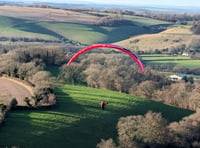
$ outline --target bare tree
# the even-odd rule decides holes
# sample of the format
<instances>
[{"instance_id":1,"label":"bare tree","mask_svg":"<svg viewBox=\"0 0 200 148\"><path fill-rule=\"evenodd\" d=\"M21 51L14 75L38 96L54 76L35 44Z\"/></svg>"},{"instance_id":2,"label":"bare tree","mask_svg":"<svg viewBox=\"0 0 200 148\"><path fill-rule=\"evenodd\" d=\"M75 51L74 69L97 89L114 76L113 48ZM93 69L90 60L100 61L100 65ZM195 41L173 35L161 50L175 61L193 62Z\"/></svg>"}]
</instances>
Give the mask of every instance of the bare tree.
<instances>
[{"instance_id":1,"label":"bare tree","mask_svg":"<svg viewBox=\"0 0 200 148\"><path fill-rule=\"evenodd\" d=\"M160 145L164 144L168 142L167 135L168 132L166 128L167 122L161 115L160 113L152 113L151 111L142 116L140 115L136 116L132 116L124 117L120 118L118 123L117 125L119 137L119 140L120 146L129 148L136 147L143 147L149 145Z\"/></svg>"},{"instance_id":2,"label":"bare tree","mask_svg":"<svg viewBox=\"0 0 200 148\"><path fill-rule=\"evenodd\" d=\"M114 141L112 140L114 139L109 138L111 139L106 140L102 139L100 143L98 143L96 147L99 148L116 148L116 145Z\"/></svg>"}]
</instances>

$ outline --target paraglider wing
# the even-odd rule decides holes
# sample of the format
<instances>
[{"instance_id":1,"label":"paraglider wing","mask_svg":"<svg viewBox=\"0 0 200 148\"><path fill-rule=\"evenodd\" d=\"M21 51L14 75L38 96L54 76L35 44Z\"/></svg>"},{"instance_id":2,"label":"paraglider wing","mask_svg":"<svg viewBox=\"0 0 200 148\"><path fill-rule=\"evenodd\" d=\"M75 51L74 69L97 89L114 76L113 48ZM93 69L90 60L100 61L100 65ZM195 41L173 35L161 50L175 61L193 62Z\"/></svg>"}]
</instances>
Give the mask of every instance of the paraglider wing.
<instances>
[{"instance_id":1,"label":"paraglider wing","mask_svg":"<svg viewBox=\"0 0 200 148\"><path fill-rule=\"evenodd\" d=\"M94 44L96 45L92 45L85 48L76 53L70 60L67 64L69 67L70 65L78 56L87 51L95 48L105 47L108 48L112 48L117 49L127 54L137 63L140 68L142 72L144 72L144 68L143 65L137 56L133 53L125 48L121 47L117 45L109 44Z\"/></svg>"}]
</instances>

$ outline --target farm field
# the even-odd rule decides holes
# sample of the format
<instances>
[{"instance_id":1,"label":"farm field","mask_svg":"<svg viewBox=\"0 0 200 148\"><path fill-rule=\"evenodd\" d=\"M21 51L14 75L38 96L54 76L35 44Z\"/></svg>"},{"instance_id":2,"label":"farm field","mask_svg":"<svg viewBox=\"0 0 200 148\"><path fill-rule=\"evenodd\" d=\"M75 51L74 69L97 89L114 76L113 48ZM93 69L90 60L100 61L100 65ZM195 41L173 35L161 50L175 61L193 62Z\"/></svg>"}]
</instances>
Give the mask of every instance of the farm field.
<instances>
[{"instance_id":1,"label":"farm field","mask_svg":"<svg viewBox=\"0 0 200 148\"><path fill-rule=\"evenodd\" d=\"M121 93L104 90L90 88L82 86L70 85L64 85L56 90L55 93L57 97L57 103L56 108L39 110L21 110L9 112L5 125L0 128L0 147L13 146L34 148L37 147L47 147L51 148L64 147L86 147L84 148L94 147L100 142L101 138L107 139L111 137L115 139L117 135L116 130L116 125L119 117L123 116L132 115L145 114L149 110L156 112L161 112L163 116L170 122L179 120L183 117L193 113L192 111L185 110L165 105L160 103L145 99ZM101 100L107 101L109 104L103 112L98 104Z\"/></svg>"},{"instance_id":2,"label":"farm field","mask_svg":"<svg viewBox=\"0 0 200 148\"><path fill-rule=\"evenodd\" d=\"M176 26L172 26L168 29L162 32L153 34L148 34L136 36L122 41L115 43L130 49L145 51L148 50L153 50L160 49L158 50L170 49L177 46L184 45L187 47L188 47L192 40L195 39L200 39L200 36L196 35L195 35L190 31L190 27L192 26L186 26L174 25Z\"/></svg>"},{"instance_id":3,"label":"farm field","mask_svg":"<svg viewBox=\"0 0 200 148\"><path fill-rule=\"evenodd\" d=\"M64 22L71 22L84 23L91 24L95 23L98 19L99 18L93 15L89 15L84 13L79 13L81 12L67 10L61 9L43 8L29 7L21 6L0 6L0 16L5 16L23 19L28 20L36 21L37 22L43 21Z\"/></svg>"},{"instance_id":4,"label":"farm field","mask_svg":"<svg viewBox=\"0 0 200 148\"><path fill-rule=\"evenodd\" d=\"M91 14L67 10L47 8L22 7L12 6L0 6L0 21L4 23L0 23L0 31L1 37L9 38L11 41L11 38L24 38L41 40L56 41L61 41L65 39L72 41L79 42L83 44L107 43L111 43L118 42L137 35L146 34L150 33L149 29L143 26L155 26L155 28L162 26L169 25L169 22L160 21L143 17L135 16L130 16L126 15L122 16L126 19L133 21L134 25L105 26L96 25L97 20L101 20L101 17ZM114 15L109 13L104 14L107 15Z\"/></svg>"},{"instance_id":5,"label":"farm field","mask_svg":"<svg viewBox=\"0 0 200 148\"><path fill-rule=\"evenodd\" d=\"M23 84L21 84L18 82L14 81L10 79L4 78L1 77L0 80L0 103L4 103L7 104L14 98L16 98L17 101L19 106L26 106L26 103L23 101L25 97L29 97L29 98L34 94L32 94L33 92Z\"/></svg>"},{"instance_id":6,"label":"farm field","mask_svg":"<svg viewBox=\"0 0 200 148\"><path fill-rule=\"evenodd\" d=\"M41 23L41 26L45 26L47 29L62 35L64 37L74 41L78 41L83 44L89 44L87 45L98 43L110 43L119 41L130 37L135 35L148 33L148 30L144 28L136 26L115 26L117 27L108 26L90 25L86 24L68 23L59 23L51 22L53 23L47 22L43 23Z\"/></svg>"},{"instance_id":7,"label":"farm field","mask_svg":"<svg viewBox=\"0 0 200 148\"><path fill-rule=\"evenodd\" d=\"M193 60L189 57L180 56L176 56L160 55L141 55L142 59L146 65L150 65L163 64L172 64L188 68L199 68L200 66L200 60Z\"/></svg>"},{"instance_id":8,"label":"farm field","mask_svg":"<svg viewBox=\"0 0 200 148\"><path fill-rule=\"evenodd\" d=\"M122 15L123 18L126 19L133 21L134 24L139 26L143 25L141 26L150 26L155 25L153 26L158 25L168 25L171 23L164 21L162 21L154 19L144 17L140 16L123 15ZM117 15L112 13L106 12L99 12L91 11L93 12L88 12L89 14L98 15L96 16L100 15L104 16L108 16Z\"/></svg>"}]
</instances>

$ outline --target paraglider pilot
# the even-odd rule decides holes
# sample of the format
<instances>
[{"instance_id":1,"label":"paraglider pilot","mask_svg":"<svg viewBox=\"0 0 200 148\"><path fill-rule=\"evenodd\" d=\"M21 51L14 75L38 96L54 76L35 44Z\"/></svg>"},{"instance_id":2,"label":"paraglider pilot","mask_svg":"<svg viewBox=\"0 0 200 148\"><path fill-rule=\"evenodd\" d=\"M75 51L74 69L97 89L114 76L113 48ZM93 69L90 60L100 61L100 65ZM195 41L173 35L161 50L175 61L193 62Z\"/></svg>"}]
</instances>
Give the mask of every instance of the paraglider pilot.
<instances>
[{"instance_id":1,"label":"paraglider pilot","mask_svg":"<svg viewBox=\"0 0 200 148\"><path fill-rule=\"evenodd\" d=\"M103 101L102 101L98 104L100 105L102 110L104 110L106 105L108 105L108 101L107 103Z\"/></svg>"}]
</instances>

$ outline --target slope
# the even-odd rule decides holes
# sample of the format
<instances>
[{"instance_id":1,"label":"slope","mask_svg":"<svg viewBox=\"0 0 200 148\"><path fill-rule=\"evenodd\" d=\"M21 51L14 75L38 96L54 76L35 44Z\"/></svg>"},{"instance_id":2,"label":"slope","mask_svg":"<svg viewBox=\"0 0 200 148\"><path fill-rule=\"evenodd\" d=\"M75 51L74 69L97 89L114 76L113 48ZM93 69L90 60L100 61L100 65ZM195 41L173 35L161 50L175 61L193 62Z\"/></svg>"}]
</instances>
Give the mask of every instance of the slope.
<instances>
[{"instance_id":1,"label":"slope","mask_svg":"<svg viewBox=\"0 0 200 148\"><path fill-rule=\"evenodd\" d=\"M154 34L149 34L141 35L134 37L118 42L116 43L119 44L122 46L126 46L125 47L137 50L145 51L148 50L157 50L155 49L164 50L170 50L171 48L179 46L184 45L187 47L191 43L192 39L200 39L199 35L195 35L190 31L190 27L192 26L181 25L183 26L178 25L176 26L170 27L170 28L162 32Z\"/></svg>"},{"instance_id":2,"label":"slope","mask_svg":"<svg viewBox=\"0 0 200 148\"><path fill-rule=\"evenodd\" d=\"M145 99L121 93L104 90L88 88L88 87L72 85L64 85L55 91L57 98L57 105L53 108L49 109L37 110L11 111L4 126L0 128L0 147L13 146L34 148L39 147L57 148L72 147L76 148L81 147L94 147L100 140L102 138L117 137L116 125L119 117L130 115L145 114L149 110L157 112L161 112L164 117L170 122L177 120L192 113L191 111L180 109ZM108 101L109 105L107 106L105 112L101 110L98 104L100 100Z\"/></svg>"},{"instance_id":3,"label":"slope","mask_svg":"<svg viewBox=\"0 0 200 148\"><path fill-rule=\"evenodd\" d=\"M121 41L136 35L147 34L151 32L152 27L156 30L162 26L171 25L167 22L161 21L138 16L134 16L124 15L122 17L129 20L133 22L133 25L129 25L109 26L96 25L96 22L102 18L102 16L97 14L101 12L96 12L95 14L89 13L85 13L81 12L61 9L43 8L26 7L8 6L0 6L0 21L4 23L0 23L0 32L1 36L0 41L5 42L5 39L8 43L12 38L18 41L41 42L61 42L64 40L68 40L82 43L83 44L92 44L105 42L106 43L111 43ZM112 13L103 13L107 16L112 15L117 15Z\"/></svg>"}]
</instances>

